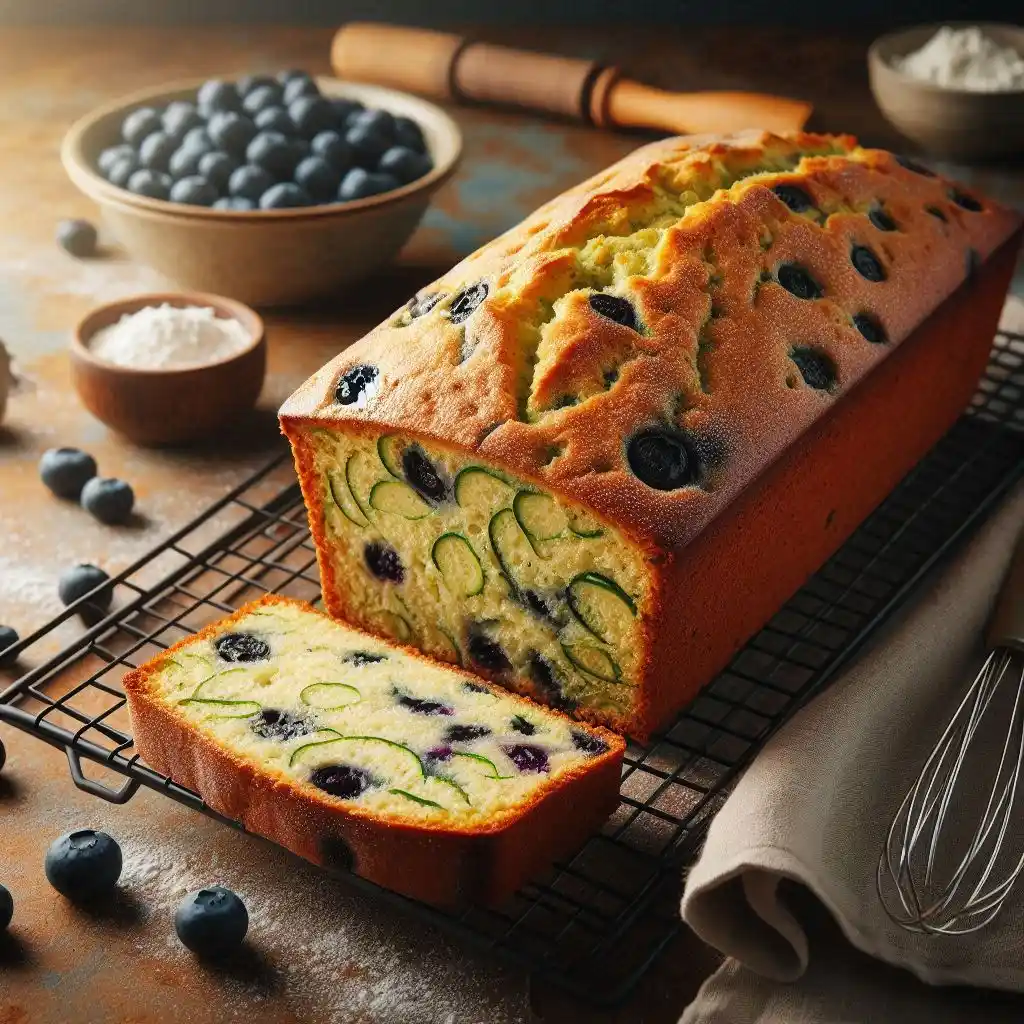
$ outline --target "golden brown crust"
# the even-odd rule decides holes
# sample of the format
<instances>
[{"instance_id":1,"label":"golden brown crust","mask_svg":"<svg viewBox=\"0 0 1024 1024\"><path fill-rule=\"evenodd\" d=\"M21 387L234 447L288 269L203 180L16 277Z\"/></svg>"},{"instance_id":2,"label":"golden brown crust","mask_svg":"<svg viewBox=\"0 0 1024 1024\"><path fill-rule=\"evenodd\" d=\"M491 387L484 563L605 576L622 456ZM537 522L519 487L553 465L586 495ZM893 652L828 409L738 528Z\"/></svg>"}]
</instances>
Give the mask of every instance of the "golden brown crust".
<instances>
[{"instance_id":1,"label":"golden brown crust","mask_svg":"<svg viewBox=\"0 0 1024 1024\"><path fill-rule=\"evenodd\" d=\"M454 827L375 814L334 798L281 773L273 773L237 755L202 732L156 693L151 681L169 656L223 629L258 606L287 603L312 611L305 603L270 594L174 645L155 659L128 673L123 680L138 753L156 770L200 794L211 808L312 862L330 867L349 867L371 881L428 903L451 905L469 901L496 904L504 900L529 877L583 842L616 809L624 742L608 730L594 730L608 745L608 751L581 764L541 791L528 804L484 825ZM427 660L416 650L400 648L411 657Z\"/></svg>"},{"instance_id":2,"label":"golden brown crust","mask_svg":"<svg viewBox=\"0 0 1024 1024\"><path fill-rule=\"evenodd\" d=\"M975 212L955 203L952 183L908 169L887 152L860 149L850 137L746 135L666 140L644 147L604 173L549 203L518 227L474 254L425 291L450 295L478 281L488 282L489 296L464 324L451 324L442 305L402 326L393 318L324 367L288 400L280 415L290 438L308 423L388 427L462 448L591 507L647 546L673 552L684 547L963 282L973 251L984 262L1020 222L1016 213L985 200ZM703 463L703 485L662 492L640 483L625 463L625 440L653 423L669 425L689 435ZM621 239L658 216L668 201L689 204L686 215L661 225L639 268L617 276L589 249L582 284L579 250L597 235ZM337 405L333 391L342 372L364 362L380 368L380 391L364 408ZM790 358L793 347L807 345L826 354L836 366L839 386L831 393L802 385ZM597 315L587 302L591 285L630 298L645 326L643 335ZM820 300L797 299L771 276L788 261L806 267L824 290ZM854 246L868 247L882 266L886 280L867 280L850 260ZM804 189L817 213L794 213L771 189L784 184ZM888 344L868 343L850 319L862 313L874 317L888 336ZM867 215L880 208L897 228L883 231ZM568 389L581 397L577 405L555 407ZM618 376L609 387L600 382L610 362ZM780 169L753 177L742 175L766 164ZM724 169L731 187L714 193ZM525 338L524 324L544 326Z\"/></svg>"}]
</instances>

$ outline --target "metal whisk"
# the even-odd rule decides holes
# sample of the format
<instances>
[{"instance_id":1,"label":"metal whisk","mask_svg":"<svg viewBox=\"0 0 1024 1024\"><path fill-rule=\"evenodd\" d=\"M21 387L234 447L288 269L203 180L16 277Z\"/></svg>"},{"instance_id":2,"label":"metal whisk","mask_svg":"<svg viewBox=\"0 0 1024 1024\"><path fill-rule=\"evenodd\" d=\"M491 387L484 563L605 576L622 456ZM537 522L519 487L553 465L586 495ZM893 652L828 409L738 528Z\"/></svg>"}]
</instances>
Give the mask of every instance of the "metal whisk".
<instances>
[{"instance_id":1,"label":"metal whisk","mask_svg":"<svg viewBox=\"0 0 1024 1024\"><path fill-rule=\"evenodd\" d=\"M890 827L878 866L876 883L880 899L891 919L910 932L950 935L968 934L982 929L996 917L1024 867L1024 819L1017 802L1024 759L1024 539L1018 545L986 636L989 653L981 670L961 702L904 799ZM985 804L979 818L972 815L981 801ZM992 768L998 750L998 766Z\"/></svg>"}]
</instances>

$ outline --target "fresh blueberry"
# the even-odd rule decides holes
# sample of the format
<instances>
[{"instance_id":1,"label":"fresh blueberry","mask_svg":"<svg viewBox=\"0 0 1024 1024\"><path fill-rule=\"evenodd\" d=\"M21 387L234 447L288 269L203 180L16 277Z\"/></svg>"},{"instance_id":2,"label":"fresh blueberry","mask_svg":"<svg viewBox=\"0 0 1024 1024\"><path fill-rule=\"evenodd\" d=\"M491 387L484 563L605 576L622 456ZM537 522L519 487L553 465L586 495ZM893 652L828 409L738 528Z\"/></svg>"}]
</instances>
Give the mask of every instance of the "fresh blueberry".
<instances>
[{"instance_id":1,"label":"fresh blueberry","mask_svg":"<svg viewBox=\"0 0 1024 1024\"><path fill-rule=\"evenodd\" d=\"M262 738L286 741L312 733L316 727L309 719L286 710L271 708L264 708L249 720L249 725L252 732Z\"/></svg>"},{"instance_id":2,"label":"fresh blueberry","mask_svg":"<svg viewBox=\"0 0 1024 1024\"><path fill-rule=\"evenodd\" d=\"M409 183L427 174L432 169L432 163L428 157L403 146L391 146L381 157L377 166L378 171L390 174L403 184Z\"/></svg>"},{"instance_id":3,"label":"fresh blueberry","mask_svg":"<svg viewBox=\"0 0 1024 1024\"><path fill-rule=\"evenodd\" d=\"M490 735L491 731L489 727L481 725L452 725L446 730L445 738L449 743L464 742L469 742L485 736Z\"/></svg>"},{"instance_id":4,"label":"fresh blueberry","mask_svg":"<svg viewBox=\"0 0 1024 1024\"><path fill-rule=\"evenodd\" d=\"M259 88L266 86L278 86L279 84L274 77L264 74L256 74L244 76L237 81L236 88L240 96L245 97Z\"/></svg>"},{"instance_id":5,"label":"fresh blueberry","mask_svg":"<svg viewBox=\"0 0 1024 1024\"><path fill-rule=\"evenodd\" d=\"M370 172L360 167L354 167L346 173L338 192L338 198L342 201L352 201L391 191L399 187L399 182L390 175L378 172Z\"/></svg>"},{"instance_id":6,"label":"fresh blueberry","mask_svg":"<svg viewBox=\"0 0 1024 1024\"><path fill-rule=\"evenodd\" d=\"M97 168L104 176L108 176L113 166L120 160L135 157L135 149L127 143L123 143L106 148L102 151L97 161Z\"/></svg>"},{"instance_id":7,"label":"fresh blueberry","mask_svg":"<svg viewBox=\"0 0 1024 1024\"><path fill-rule=\"evenodd\" d=\"M313 200L309 193L298 185L291 182L284 182L274 185L261 196L259 204L260 208L266 210L305 207L313 204Z\"/></svg>"},{"instance_id":8,"label":"fresh blueberry","mask_svg":"<svg viewBox=\"0 0 1024 1024\"><path fill-rule=\"evenodd\" d=\"M170 193L170 201L178 203L199 206L211 206L218 199L218 189L201 175L190 175L176 182L172 187Z\"/></svg>"},{"instance_id":9,"label":"fresh blueberry","mask_svg":"<svg viewBox=\"0 0 1024 1024\"><path fill-rule=\"evenodd\" d=\"M318 95L303 94L288 101L286 88L286 102L288 102L288 114L299 135L307 139L311 139L321 132L332 129L336 123L333 107L327 100Z\"/></svg>"},{"instance_id":10,"label":"fresh blueberry","mask_svg":"<svg viewBox=\"0 0 1024 1024\"><path fill-rule=\"evenodd\" d=\"M220 149L238 157L244 156L246 148L257 132L257 128L251 119L244 115L234 112L220 112L212 116L207 126L207 132L213 144Z\"/></svg>"},{"instance_id":11,"label":"fresh blueberry","mask_svg":"<svg viewBox=\"0 0 1024 1024\"><path fill-rule=\"evenodd\" d=\"M150 169L140 169L131 175L127 183L127 187L130 192L153 199L166 200L169 196L173 182L168 174Z\"/></svg>"},{"instance_id":12,"label":"fresh blueberry","mask_svg":"<svg viewBox=\"0 0 1024 1024\"><path fill-rule=\"evenodd\" d=\"M215 642L214 647L221 660L231 663L252 663L269 659L271 652L269 645L266 641L252 634L236 632L221 635Z\"/></svg>"},{"instance_id":13,"label":"fresh blueberry","mask_svg":"<svg viewBox=\"0 0 1024 1024\"><path fill-rule=\"evenodd\" d=\"M348 170L352 165L354 157L353 151L339 134L334 131L325 131L317 134L311 141L311 153L325 160L328 164L340 172Z\"/></svg>"},{"instance_id":14,"label":"fresh blueberry","mask_svg":"<svg viewBox=\"0 0 1024 1024\"><path fill-rule=\"evenodd\" d=\"M97 231L95 226L89 221L81 219L60 220L57 229L57 240L59 245L70 254L79 258L84 258L94 256L96 252L97 240Z\"/></svg>"},{"instance_id":15,"label":"fresh blueberry","mask_svg":"<svg viewBox=\"0 0 1024 1024\"><path fill-rule=\"evenodd\" d=\"M441 702L397 693L396 700L399 705L417 714L428 716L453 716L455 710Z\"/></svg>"},{"instance_id":16,"label":"fresh blueberry","mask_svg":"<svg viewBox=\"0 0 1024 1024\"><path fill-rule=\"evenodd\" d=\"M591 756L596 756L607 751L608 747L606 743L598 737L580 730L572 730L571 735L573 744L576 749Z\"/></svg>"},{"instance_id":17,"label":"fresh blueberry","mask_svg":"<svg viewBox=\"0 0 1024 1024\"><path fill-rule=\"evenodd\" d=\"M290 81L297 80L302 80L313 81L312 77L309 72L302 69L291 68L278 71L273 78L283 87L287 86Z\"/></svg>"},{"instance_id":18,"label":"fresh blueberry","mask_svg":"<svg viewBox=\"0 0 1024 1024\"><path fill-rule=\"evenodd\" d=\"M821 286L806 269L796 263L783 263L777 269L776 276L779 284L796 297L800 299L811 300L821 298L824 292Z\"/></svg>"},{"instance_id":19,"label":"fresh blueberry","mask_svg":"<svg viewBox=\"0 0 1024 1024\"><path fill-rule=\"evenodd\" d=\"M290 79L282 81L283 89L283 102L289 106L303 98L321 99L319 88L310 75L303 73L293 73Z\"/></svg>"},{"instance_id":20,"label":"fresh blueberry","mask_svg":"<svg viewBox=\"0 0 1024 1024\"><path fill-rule=\"evenodd\" d=\"M7 888L0 884L0 932L5 931L10 924L13 917L14 907L13 897Z\"/></svg>"},{"instance_id":21,"label":"fresh blueberry","mask_svg":"<svg viewBox=\"0 0 1024 1024\"><path fill-rule=\"evenodd\" d=\"M513 730L527 736L536 734L536 726L523 716L518 715L511 718L510 725Z\"/></svg>"},{"instance_id":22,"label":"fresh blueberry","mask_svg":"<svg viewBox=\"0 0 1024 1024\"><path fill-rule=\"evenodd\" d=\"M246 159L250 163L263 168L278 180L290 180L301 156L283 133L267 131L257 134L246 149Z\"/></svg>"},{"instance_id":23,"label":"fresh blueberry","mask_svg":"<svg viewBox=\"0 0 1024 1024\"><path fill-rule=\"evenodd\" d=\"M228 186L228 191L233 196L246 199L256 205L263 193L275 184L275 180L271 174L263 168L249 164L240 167L230 175Z\"/></svg>"},{"instance_id":24,"label":"fresh blueberry","mask_svg":"<svg viewBox=\"0 0 1024 1024\"><path fill-rule=\"evenodd\" d=\"M503 673L511 670L511 663L501 646L494 640L479 630L475 630L469 634L467 646L470 658L475 665L484 670L496 673Z\"/></svg>"},{"instance_id":25,"label":"fresh blueberry","mask_svg":"<svg viewBox=\"0 0 1024 1024\"><path fill-rule=\"evenodd\" d=\"M161 129L161 119L158 113L151 108L144 107L135 110L126 117L122 125L121 134L126 143L136 148L140 146L146 138L157 132Z\"/></svg>"},{"instance_id":26,"label":"fresh blueberry","mask_svg":"<svg viewBox=\"0 0 1024 1024\"><path fill-rule=\"evenodd\" d=\"M309 156L297 166L294 176L295 182L304 189L316 202L329 202L335 198L341 179L340 173L321 156Z\"/></svg>"},{"instance_id":27,"label":"fresh blueberry","mask_svg":"<svg viewBox=\"0 0 1024 1024\"><path fill-rule=\"evenodd\" d=\"M109 894L116 885L122 871L122 854L118 843L107 833L91 829L81 829L62 836L51 844L45 856L44 867L46 876L52 887L71 901L88 902Z\"/></svg>"},{"instance_id":28,"label":"fresh blueberry","mask_svg":"<svg viewBox=\"0 0 1024 1024\"><path fill-rule=\"evenodd\" d=\"M241 100L236 87L233 83L221 80L213 79L204 82L198 91L197 100L199 109L208 117L215 113L220 112L236 111L240 109Z\"/></svg>"},{"instance_id":29,"label":"fresh blueberry","mask_svg":"<svg viewBox=\"0 0 1024 1024\"><path fill-rule=\"evenodd\" d=\"M358 667L363 665L380 663L386 660L386 655L364 651L354 651L343 656L342 661Z\"/></svg>"},{"instance_id":30,"label":"fresh blueberry","mask_svg":"<svg viewBox=\"0 0 1024 1024\"><path fill-rule=\"evenodd\" d=\"M394 141L395 123L394 116L388 111L381 109L362 110L354 116L349 124L354 127L365 127L377 133L388 141L389 145Z\"/></svg>"},{"instance_id":31,"label":"fresh blueberry","mask_svg":"<svg viewBox=\"0 0 1024 1024\"><path fill-rule=\"evenodd\" d=\"M170 174L176 181L197 174L201 158L213 150L208 145L203 147L183 145L172 156L169 162L168 169Z\"/></svg>"},{"instance_id":32,"label":"fresh blueberry","mask_svg":"<svg viewBox=\"0 0 1024 1024\"><path fill-rule=\"evenodd\" d=\"M350 125L348 124L366 108L358 100L340 97L332 97L330 101L334 111L337 130L343 131Z\"/></svg>"},{"instance_id":33,"label":"fresh blueberry","mask_svg":"<svg viewBox=\"0 0 1024 1024\"><path fill-rule=\"evenodd\" d=\"M139 168L138 157L134 154L118 159L111 167L107 175L107 181L119 188L126 188L131 177Z\"/></svg>"},{"instance_id":34,"label":"fresh blueberry","mask_svg":"<svg viewBox=\"0 0 1024 1024\"><path fill-rule=\"evenodd\" d=\"M417 122L407 117L400 116L393 118L393 131L396 144L407 148L419 153L426 153L426 146L422 130Z\"/></svg>"},{"instance_id":35,"label":"fresh blueberry","mask_svg":"<svg viewBox=\"0 0 1024 1024\"><path fill-rule=\"evenodd\" d=\"M4 653L19 642L20 637L16 630L9 626L4 625L0 625L0 668L6 668L13 664L15 659L10 655Z\"/></svg>"},{"instance_id":36,"label":"fresh blueberry","mask_svg":"<svg viewBox=\"0 0 1024 1024\"><path fill-rule=\"evenodd\" d=\"M588 301L591 308L601 316L639 333L641 327L639 319L632 303L622 297L605 293L597 293L591 295Z\"/></svg>"},{"instance_id":37,"label":"fresh blueberry","mask_svg":"<svg viewBox=\"0 0 1024 1024\"><path fill-rule=\"evenodd\" d=\"M379 371L377 367L367 364L359 364L348 369L341 377L335 389L335 400L342 405L350 405L356 403L367 389L376 381L379 375Z\"/></svg>"},{"instance_id":38,"label":"fresh blueberry","mask_svg":"<svg viewBox=\"0 0 1024 1024\"><path fill-rule=\"evenodd\" d=\"M404 580L404 569L399 554L393 547L382 541L374 541L367 544L364 549L364 557L365 563L372 574L382 581L400 583Z\"/></svg>"},{"instance_id":39,"label":"fresh blueberry","mask_svg":"<svg viewBox=\"0 0 1024 1024\"><path fill-rule=\"evenodd\" d=\"M108 574L101 569L91 564L81 563L65 571L58 580L58 595L64 606L69 606L109 580ZM87 607L103 611L109 608L112 598L112 589L107 587L91 597Z\"/></svg>"},{"instance_id":40,"label":"fresh blueberry","mask_svg":"<svg viewBox=\"0 0 1024 1024\"><path fill-rule=\"evenodd\" d=\"M824 353L809 347L794 347L790 353L790 357L797 367L805 383L810 387L817 390L831 391L836 387L837 379L837 370L835 364L829 356Z\"/></svg>"},{"instance_id":41,"label":"fresh blueberry","mask_svg":"<svg viewBox=\"0 0 1024 1024\"><path fill-rule=\"evenodd\" d=\"M134 504L134 492L127 482L112 478L101 478L97 476L89 480L82 489L80 499L82 507L96 519L108 525L124 524L130 518ZM178 183L177 188L184 183Z\"/></svg>"},{"instance_id":42,"label":"fresh blueberry","mask_svg":"<svg viewBox=\"0 0 1024 1024\"><path fill-rule=\"evenodd\" d=\"M190 129L186 132L181 141L182 147L193 147L205 150L212 150L214 146L206 125L202 124Z\"/></svg>"},{"instance_id":43,"label":"fresh blueberry","mask_svg":"<svg viewBox=\"0 0 1024 1024\"><path fill-rule=\"evenodd\" d=\"M266 108L280 106L282 102L282 90L276 82L259 86L245 95L242 106L245 112L254 117Z\"/></svg>"},{"instance_id":44,"label":"fresh blueberry","mask_svg":"<svg viewBox=\"0 0 1024 1024\"><path fill-rule=\"evenodd\" d=\"M449 321L454 324L459 324L467 320L485 300L489 292L489 285L482 281L462 289L453 299L449 307L448 314Z\"/></svg>"},{"instance_id":45,"label":"fresh blueberry","mask_svg":"<svg viewBox=\"0 0 1024 1024\"><path fill-rule=\"evenodd\" d=\"M240 947L247 933L249 920L246 908L242 900L232 891L222 886L216 885L188 894L177 908L175 915L175 929L179 939L187 948L201 957L220 958L230 954Z\"/></svg>"},{"instance_id":46,"label":"fresh blueberry","mask_svg":"<svg viewBox=\"0 0 1024 1024\"><path fill-rule=\"evenodd\" d=\"M282 107L269 107L257 114L253 122L258 132L269 131L280 133L286 137L294 136L295 127L291 120L286 109Z\"/></svg>"},{"instance_id":47,"label":"fresh blueberry","mask_svg":"<svg viewBox=\"0 0 1024 1024\"><path fill-rule=\"evenodd\" d=\"M697 479L697 464L689 445L679 433L652 427L633 436L627 446L627 460L631 470L644 484L656 490L669 491L692 485Z\"/></svg>"},{"instance_id":48,"label":"fresh blueberry","mask_svg":"<svg viewBox=\"0 0 1024 1024\"><path fill-rule=\"evenodd\" d=\"M865 246L855 245L851 251L851 262L860 275L871 282L883 282L887 276L884 266L875 254Z\"/></svg>"},{"instance_id":49,"label":"fresh blueberry","mask_svg":"<svg viewBox=\"0 0 1024 1024\"><path fill-rule=\"evenodd\" d=\"M257 209L257 205L250 200L241 196L227 196L219 199L214 203L212 208L214 209L238 212L249 212Z\"/></svg>"},{"instance_id":50,"label":"fresh blueberry","mask_svg":"<svg viewBox=\"0 0 1024 1024\"><path fill-rule=\"evenodd\" d=\"M163 131L179 143L192 131L203 126L204 121L192 103L181 101L176 101L168 106L162 116Z\"/></svg>"},{"instance_id":51,"label":"fresh blueberry","mask_svg":"<svg viewBox=\"0 0 1024 1024\"><path fill-rule=\"evenodd\" d=\"M392 138L361 119L363 115L357 115L356 122L346 130L345 137L346 142L351 146L359 163L369 167L375 166L382 156L392 144Z\"/></svg>"},{"instance_id":52,"label":"fresh blueberry","mask_svg":"<svg viewBox=\"0 0 1024 1024\"><path fill-rule=\"evenodd\" d=\"M57 497L78 500L85 484L97 475L97 465L95 459L87 453L77 448L53 448L44 452L38 467L41 480Z\"/></svg>"},{"instance_id":53,"label":"fresh blueberry","mask_svg":"<svg viewBox=\"0 0 1024 1024\"><path fill-rule=\"evenodd\" d=\"M309 782L330 795L343 799L354 799L358 797L375 783L373 776L364 769L349 765L338 764L322 766L312 771Z\"/></svg>"},{"instance_id":54,"label":"fresh blueberry","mask_svg":"<svg viewBox=\"0 0 1024 1024\"><path fill-rule=\"evenodd\" d=\"M199 161L198 168L199 175L203 177L221 193L225 191L231 175L239 166L238 162L226 152L213 151L203 154Z\"/></svg>"},{"instance_id":55,"label":"fresh blueberry","mask_svg":"<svg viewBox=\"0 0 1024 1024\"><path fill-rule=\"evenodd\" d=\"M139 156L141 164L148 169L162 172L167 170L171 158L178 147L178 140L162 131L156 131L148 136L142 143L139 149Z\"/></svg>"},{"instance_id":56,"label":"fresh blueberry","mask_svg":"<svg viewBox=\"0 0 1024 1024\"><path fill-rule=\"evenodd\" d=\"M448 496L450 486L420 447L410 444L402 453L402 468L407 481L413 489L426 499L437 502L442 501Z\"/></svg>"},{"instance_id":57,"label":"fresh blueberry","mask_svg":"<svg viewBox=\"0 0 1024 1024\"><path fill-rule=\"evenodd\" d=\"M520 773L547 773L550 769L548 754L543 748L528 744L514 744L503 747L505 753Z\"/></svg>"}]
</instances>

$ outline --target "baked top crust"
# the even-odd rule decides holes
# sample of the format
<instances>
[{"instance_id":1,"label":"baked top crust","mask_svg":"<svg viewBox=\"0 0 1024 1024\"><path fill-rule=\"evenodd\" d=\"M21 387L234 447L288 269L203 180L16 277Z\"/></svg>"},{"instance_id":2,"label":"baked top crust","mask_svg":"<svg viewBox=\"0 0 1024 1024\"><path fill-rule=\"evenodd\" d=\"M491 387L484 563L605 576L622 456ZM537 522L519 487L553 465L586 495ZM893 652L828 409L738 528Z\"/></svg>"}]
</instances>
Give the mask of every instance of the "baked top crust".
<instances>
[{"instance_id":1,"label":"baked top crust","mask_svg":"<svg viewBox=\"0 0 1024 1024\"><path fill-rule=\"evenodd\" d=\"M687 544L747 485L941 304L1019 226L1019 215L889 152L860 148L852 137L751 132L730 136L693 136L654 142L540 208L524 222L467 258L302 385L280 410L285 430L303 423L398 430L463 448L578 500L654 549L671 551ZM920 382L920 401L928 401L928 382Z\"/></svg>"}]
</instances>

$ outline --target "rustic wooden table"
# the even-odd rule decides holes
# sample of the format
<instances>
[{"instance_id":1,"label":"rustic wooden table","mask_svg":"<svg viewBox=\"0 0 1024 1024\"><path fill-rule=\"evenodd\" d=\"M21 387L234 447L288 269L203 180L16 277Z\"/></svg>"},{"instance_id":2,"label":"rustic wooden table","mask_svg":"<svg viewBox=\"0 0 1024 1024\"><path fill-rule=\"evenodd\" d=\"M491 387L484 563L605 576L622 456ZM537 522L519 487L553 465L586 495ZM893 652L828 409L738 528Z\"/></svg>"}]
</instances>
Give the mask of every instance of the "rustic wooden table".
<instances>
[{"instance_id":1,"label":"rustic wooden table","mask_svg":"<svg viewBox=\"0 0 1024 1024\"><path fill-rule=\"evenodd\" d=\"M34 391L12 401L0 440L0 619L27 634L59 608L54 587L60 571L77 561L95 561L112 572L121 569L280 450L273 411L290 390L335 352L376 324L419 287L550 196L627 152L638 140L503 112L458 110L467 141L463 171L446 188L398 265L352 293L313 308L269 315L269 373L257 416L235 434L188 450L140 451L112 435L79 406L70 387L65 347L72 323L97 302L163 285L157 276L112 249L101 259L77 262L54 246L54 226L60 217L96 215L60 170L57 147L68 124L96 104L136 89L192 75L230 75L295 65L326 74L329 31L228 27L190 31L128 29L8 30L0 36L0 334L34 384ZM674 1021L717 961L694 938L680 938L621 1010L597 1013L463 948L340 887L292 857L145 791L119 809L74 790L60 753L4 728L9 760L0 781L0 879L16 896L16 926L0 946L0 1024L56 1024L245 1021L492 1024L532 1020L655 1023ZM638 30L587 28L569 32L507 31L504 40L581 55L614 54L648 80L665 86L758 88L803 95L817 102L820 127L857 132L868 142L897 145L869 101L863 67L864 38L769 32L689 32L672 37ZM42 877L42 853L55 835L83 824L108 829L122 840L126 856L123 897L107 916L85 916L55 895ZM172 909L184 891L220 880L244 893L253 913L249 956L221 972L200 969L172 938ZM35 464L45 447L76 445L93 452L104 475L124 477L136 488L140 517L129 529L102 528L74 506L52 499L36 478ZM1020 178L987 171L979 182L1020 201Z\"/></svg>"}]
</instances>

